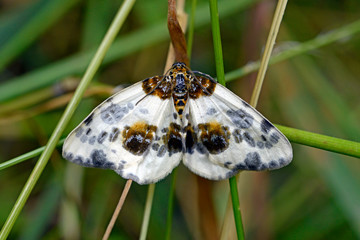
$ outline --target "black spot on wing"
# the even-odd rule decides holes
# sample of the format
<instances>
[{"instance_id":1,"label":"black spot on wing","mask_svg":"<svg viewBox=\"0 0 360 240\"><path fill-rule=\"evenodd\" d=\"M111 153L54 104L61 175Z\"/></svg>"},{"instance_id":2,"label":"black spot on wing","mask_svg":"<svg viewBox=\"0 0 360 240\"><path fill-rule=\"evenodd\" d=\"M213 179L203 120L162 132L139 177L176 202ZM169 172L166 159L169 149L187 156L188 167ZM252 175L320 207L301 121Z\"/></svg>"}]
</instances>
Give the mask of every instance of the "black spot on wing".
<instances>
[{"instance_id":1,"label":"black spot on wing","mask_svg":"<svg viewBox=\"0 0 360 240\"><path fill-rule=\"evenodd\" d=\"M76 137L80 137L82 134L84 130L84 129L80 127L81 128L78 128L74 131L76 132L75 135Z\"/></svg>"},{"instance_id":2,"label":"black spot on wing","mask_svg":"<svg viewBox=\"0 0 360 240\"><path fill-rule=\"evenodd\" d=\"M104 131L102 132L98 135L98 136L97 140L99 144L101 144L105 141L106 137L108 134L108 133Z\"/></svg>"},{"instance_id":3,"label":"black spot on wing","mask_svg":"<svg viewBox=\"0 0 360 240\"><path fill-rule=\"evenodd\" d=\"M75 157L72 161L72 162L80 165L84 165L84 158L81 156L79 155Z\"/></svg>"},{"instance_id":4,"label":"black spot on wing","mask_svg":"<svg viewBox=\"0 0 360 240\"><path fill-rule=\"evenodd\" d=\"M154 143L152 146L152 148L154 151L158 151L160 146L158 143Z\"/></svg>"},{"instance_id":5,"label":"black spot on wing","mask_svg":"<svg viewBox=\"0 0 360 240\"><path fill-rule=\"evenodd\" d=\"M72 161L74 157L73 153L67 152L63 152L63 157L69 161Z\"/></svg>"},{"instance_id":6,"label":"black spot on wing","mask_svg":"<svg viewBox=\"0 0 360 240\"><path fill-rule=\"evenodd\" d=\"M88 138L87 135L82 135L80 139L81 142L84 143L86 142Z\"/></svg>"},{"instance_id":7,"label":"black spot on wing","mask_svg":"<svg viewBox=\"0 0 360 240\"><path fill-rule=\"evenodd\" d=\"M232 162L228 161L224 163L224 167L227 168L231 167L229 166L232 165Z\"/></svg>"},{"instance_id":8,"label":"black spot on wing","mask_svg":"<svg viewBox=\"0 0 360 240\"><path fill-rule=\"evenodd\" d=\"M269 164L269 168L272 169L274 169L278 167L279 166L277 162L275 161L271 161Z\"/></svg>"},{"instance_id":9,"label":"black spot on wing","mask_svg":"<svg viewBox=\"0 0 360 240\"><path fill-rule=\"evenodd\" d=\"M270 129L275 127L266 119L263 119L261 123L261 128L262 132L267 133L265 134L269 133Z\"/></svg>"},{"instance_id":10,"label":"black spot on wing","mask_svg":"<svg viewBox=\"0 0 360 240\"><path fill-rule=\"evenodd\" d=\"M270 142L272 142L274 144L278 143L278 142L280 138L280 136L278 134L274 133L272 134L271 134L270 138Z\"/></svg>"},{"instance_id":11,"label":"black spot on wing","mask_svg":"<svg viewBox=\"0 0 360 240\"><path fill-rule=\"evenodd\" d=\"M129 112L129 108L126 106L121 106L117 104L111 104L110 106L106 108L101 111L101 118L103 121L104 122L108 124L114 124L118 122Z\"/></svg>"},{"instance_id":12,"label":"black spot on wing","mask_svg":"<svg viewBox=\"0 0 360 240\"><path fill-rule=\"evenodd\" d=\"M251 136L249 132L244 132L243 137L243 138L251 147L255 147L255 142L253 138Z\"/></svg>"},{"instance_id":13,"label":"black spot on wing","mask_svg":"<svg viewBox=\"0 0 360 240\"><path fill-rule=\"evenodd\" d=\"M198 142L196 145L196 149L200 154L204 154L208 153L207 149L202 143Z\"/></svg>"},{"instance_id":14,"label":"black spot on wing","mask_svg":"<svg viewBox=\"0 0 360 240\"><path fill-rule=\"evenodd\" d=\"M247 168L250 170L258 170L261 165L261 160L260 155L256 152L251 152L246 155L245 163Z\"/></svg>"},{"instance_id":15,"label":"black spot on wing","mask_svg":"<svg viewBox=\"0 0 360 240\"><path fill-rule=\"evenodd\" d=\"M96 149L91 152L90 157L91 163L90 163L92 167L103 168L108 168L112 169L115 167L113 163L108 161L107 156L104 152L103 150L96 150Z\"/></svg>"},{"instance_id":16,"label":"black spot on wing","mask_svg":"<svg viewBox=\"0 0 360 240\"><path fill-rule=\"evenodd\" d=\"M197 139L195 131L193 127L189 124L188 126L183 129L183 132L185 132L185 149L187 153L192 154L194 151L195 146L197 142Z\"/></svg>"},{"instance_id":17,"label":"black spot on wing","mask_svg":"<svg viewBox=\"0 0 360 240\"><path fill-rule=\"evenodd\" d=\"M113 128L112 131L109 136L109 141L111 142L115 142L119 135L120 131L118 128Z\"/></svg>"},{"instance_id":18,"label":"black spot on wing","mask_svg":"<svg viewBox=\"0 0 360 240\"><path fill-rule=\"evenodd\" d=\"M161 157L165 156L166 150L166 149L165 145L162 145L159 149L157 155L157 157Z\"/></svg>"},{"instance_id":19,"label":"black spot on wing","mask_svg":"<svg viewBox=\"0 0 360 240\"><path fill-rule=\"evenodd\" d=\"M95 145L94 144L96 141L96 136L92 136L89 140L89 144L91 145Z\"/></svg>"},{"instance_id":20,"label":"black spot on wing","mask_svg":"<svg viewBox=\"0 0 360 240\"><path fill-rule=\"evenodd\" d=\"M235 129L232 134L236 143L241 143L242 141L241 130L239 129Z\"/></svg>"},{"instance_id":21,"label":"black spot on wing","mask_svg":"<svg viewBox=\"0 0 360 240\"><path fill-rule=\"evenodd\" d=\"M264 170L264 168L265 166L267 170L267 166L262 163L260 155L256 152L251 152L247 154L245 159L244 162L237 164L230 173L227 174L227 176L231 176L230 177L234 175L240 170L255 170L259 171L260 170Z\"/></svg>"},{"instance_id":22,"label":"black spot on wing","mask_svg":"<svg viewBox=\"0 0 360 240\"><path fill-rule=\"evenodd\" d=\"M265 147L269 149L273 147L273 145L269 142L265 142Z\"/></svg>"},{"instance_id":23,"label":"black spot on wing","mask_svg":"<svg viewBox=\"0 0 360 240\"><path fill-rule=\"evenodd\" d=\"M171 134L169 138L167 146L168 146L168 150L170 155L170 157L172 153L176 153L181 152L183 148L182 144L182 140L180 135L177 135Z\"/></svg>"},{"instance_id":24,"label":"black spot on wing","mask_svg":"<svg viewBox=\"0 0 360 240\"><path fill-rule=\"evenodd\" d=\"M194 147L195 143L195 140L193 134L189 131L186 132L185 142L186 152L192 154L193 152Z\"/></svg>"},{"instance_id":25,"label":"black spot on wing","mask_svg":"<svg viewBox=\"0 0 360 240\"><path fill-rule=\"evenodd\" d=\"M214 108L211 108L207 109L207 110L206 114L211 116L217 113L217 110Z\"/></svg>"},{"instance_id":26,"label":"black spot on wing","mask_svg":"<svg viewBox=\"0 0 360 240\"><path fill-rule=\"evenodd\" d=\"M86 135L89 135L91 133L92 129L90 128L89 127L86 131Z\"/></svg>"},{"instance_id":27,"label":"black spot on wing","mask_svg":"<svg viewBox=\"0 0 360 240\"><path fill-rule=\"evenodd\" d=\"M94 113L91 113L84 121L85 125L87 126L93 121L93 117Z\"/></svg>"},{"instance_id":28,"label":"black spot on wing","mask_svg":"<svg viewBox=\"0 0 360 240\"><path fill-rule=\"evenodd\" d=\"M261 149L265 148L264 147L264 143L259 141L258 143L257 141L257 147Z\"/></svg>"},{"instance_id":29,"label":"black spot on wing","mask_svg":"<svg viewBox=\"0 0 360 240\"><path fill-rule=\"evenodd\" d=\"M235 110L230 109L225 113L229 116L231 120L237 127L245 129L251 127L253 123L253 116L252 116L244 110L243 109Z\"/></svg>"},{"instance_id":30,"label":"black spot on wing","mask_svg":"<svg viewBox=\"0 0 360 240\"><path fill-rule=\"evenodd\" d=\"M130 102L128 104L127 102L127 106L131 111L134 107L134 104Z\"/></svg>"}]
</instances>

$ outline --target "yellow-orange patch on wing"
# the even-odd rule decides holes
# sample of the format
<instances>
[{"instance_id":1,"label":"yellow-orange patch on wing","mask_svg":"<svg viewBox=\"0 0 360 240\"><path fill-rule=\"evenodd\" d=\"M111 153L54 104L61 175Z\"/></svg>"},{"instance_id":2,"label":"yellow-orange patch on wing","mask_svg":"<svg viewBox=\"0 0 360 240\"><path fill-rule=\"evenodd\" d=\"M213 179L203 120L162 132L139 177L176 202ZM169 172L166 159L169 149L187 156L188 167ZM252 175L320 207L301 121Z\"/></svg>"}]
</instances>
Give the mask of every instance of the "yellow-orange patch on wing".
<instances>
[{"instance_id":1,"label":"yellow-orange patch on wing","mask_svg":"<svg viewBox=\"0 0 360 240\"><path fill-rule=\"evenodd\" d=\"M211 154L218 154L224 151L228 148L229 144L230 134L228 127L222 125L216 121L211 121L211 122L197 125L200 132L200 140L202 143Z\"/></svg>"},{"instance_id":2,"label":"yellow-orange patch on wing","mask_svg":"<svg viewBox=\"0 0 360 240\"><path fill-rule=\"evenodd\" d=\"M143 121L139 121L130 126L125 126L124 130L122 131L123 141L123 147L128 151L134 154L135 155L142 155L149 147L153 140L154 134L156 131L157 127L153 125L149 125L145 122Z\"/></svg>"}]
</instances>

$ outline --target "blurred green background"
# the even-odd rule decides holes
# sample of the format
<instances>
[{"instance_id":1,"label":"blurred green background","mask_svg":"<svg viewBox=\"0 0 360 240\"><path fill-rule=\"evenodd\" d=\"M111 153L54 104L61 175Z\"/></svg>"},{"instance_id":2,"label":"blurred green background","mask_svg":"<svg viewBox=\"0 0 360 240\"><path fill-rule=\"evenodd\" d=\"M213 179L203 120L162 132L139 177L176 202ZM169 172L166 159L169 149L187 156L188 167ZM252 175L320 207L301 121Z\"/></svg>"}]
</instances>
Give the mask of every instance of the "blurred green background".
<instances>
[{"instance_id":1,"label":"blurred green background","mask_svg":"<svg viewBox=\"0 0 360 240\"><path fill-rule=\"evenodd\" d=\"M0 163L45 145L71 95L121 3L116 0L0 0ZM343 30L360 19L360 0L330 0L324 1L292 0L288 3L273 54L289 51L323 35L329 43L280 62L269 67L258 105L259 110L273 123L360 142L360 24L354 25L346 38L331 40L325 34ZM294 144L294 160L288 167L268 173L242 172L240 179L240 199L246 238L251 239L360 239L360 163L358 159ZM61 158L61 147L58 146L12 230L9 239L98 239L102 237L125 183L114 171L82 168ZM143 79L163 72L169 43L166 25L167 0L138 0L118 36L67 129L64 137L98 104L111 94L115 86L124 87ZM216 239L221 229L229 190L227 181L211 182L200 180L181 165L178 169L172 235L171 239ZM218 0L219 7L225 72L231 72L260 58L270 26L276 1ZM208 1L198 0L191 63L191 68L215 76L215 67ZM138 239L147 191L147 187L133 183L110 239ZM0 171L0 225L4 223L38 157ZM164 239L170 181L168 177L157 184L147 239ZM227 86L245 100L249 101L257 73L251 73L239 78L231 79ZM200 208L207 203L207 192L214 200L206 212ZM185 10L190 13L191 1L186 1Z\"/></svg>"}]
</instances>

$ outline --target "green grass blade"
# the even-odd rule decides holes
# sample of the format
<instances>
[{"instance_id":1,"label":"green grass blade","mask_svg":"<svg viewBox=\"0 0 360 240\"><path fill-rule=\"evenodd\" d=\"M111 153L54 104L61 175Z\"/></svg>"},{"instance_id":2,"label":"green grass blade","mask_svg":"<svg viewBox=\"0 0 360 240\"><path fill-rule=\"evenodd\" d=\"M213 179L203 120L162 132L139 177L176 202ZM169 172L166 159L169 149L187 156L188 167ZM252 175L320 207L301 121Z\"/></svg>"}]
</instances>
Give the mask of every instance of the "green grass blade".
<instances>
[{"instance_id":1,"label":"green grass blade","mask_svg":"<svg viewBox=\"0 0 360 240\"><path fill-rule=\"evenodd\" d=\"M171 238L172 221L173 217L174 202L175 188L176 184L177 168L175 168L172 173L171 178L171 183L169 195L168 206L167 219L166 223L165 238L166 240L170 240Z\"/></svg>"},{"instance_id":2,"label":"green grass blade","mask_svg":"<svg viewBox=\"0 0 360 240\"><path fill-rule=\"evenodd\" d=\"M278 125L275 126L292 142L317 148L325 150L355 157L360 158L360 143L328 136L301 130L287 127Z\"/></svg>"},{"instance_id":3,"label":"green grass blade","mask_svg":"<svg viewBox=\"0 0 360 240\"><path fill-rule=\"evenodd\" d=\"M237 186L237 181L236 177L233 177L229 179L230 188L232 203L234 215L236 226L237 236L239 240L243 240L245 239L243 226L241 214L240 204Z\"/></svg>"},{"instance_id":4,"label":"green grass blade","mask_svg":"<svg viewBox=\"0 0 360 240\"><path fill-rule=\"evenodd\" d=\"M209 0L210 9L211 23L213 39L214 50L216 67L217 81L221 84L225 86L225 79L223 59L222 50L221 39L219 19L219 14L218 9L217 0ZM236 177L231 177L229 180L231 197L233 202L233 212L235 221L235 225L238 239L244 239L244 233L241 215L239 200L237 188L237 182Z\"/></svg>"},{"instance_id":5,"label":"green grass blade","mask_svg":"<svg viewBox=\"0 0 360 240\"><path fill-rule=\"evenodd\" d=\"M148 192L147 197L144 214L142 225L139 238L141 240L145 240L147 235L149 222L150 218L151 211L154 193L156 184L150 184L148 187Z\"/></svg>"},{"instance_id":6,"label":"green grass blade","mask_svg":"<svg viewBox=\"0 0 360 240\"><path fill-rule=\"evenodd\" d=\"M280 27L287 3L287 0L279 0L274 14L274 18L272 22L270 30L265 47L264 54L263 54L259 68L259 71L255 82L255 86L249 103L255 108L256 108L265 76L269 63L270 59L278 32Z\"/></svg>"},{"instance_id":7,"label":"green grass blade","mask_svg":"<svg viewBox=\"0 0 360 240\"><path fill-rule=\"evenodd\" d=\"M102 42L98 50L88 68L73 97L69 103L49 140L49 141L32 172L17 200L0 233L0 239L6 239L23 207L47 163L61 135L79 103L84 92L102 61L106 53L125 20L134 3L134 0L128 0L123 3Z\"/></svg>"}]
</instances>

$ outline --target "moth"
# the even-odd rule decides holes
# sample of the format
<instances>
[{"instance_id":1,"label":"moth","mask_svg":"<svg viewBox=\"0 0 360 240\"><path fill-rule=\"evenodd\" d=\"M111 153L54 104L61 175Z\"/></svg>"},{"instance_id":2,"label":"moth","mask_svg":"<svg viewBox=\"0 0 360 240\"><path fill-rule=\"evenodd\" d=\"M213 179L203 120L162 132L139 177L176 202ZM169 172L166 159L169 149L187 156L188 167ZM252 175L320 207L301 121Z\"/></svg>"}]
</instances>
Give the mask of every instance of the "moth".
<instances>
[{"instance_id":1,"label":"moth","mask_svg":"<svg viewBox=\"0 0 360 240\"><path fill-rule=\"evenodd\" d=\"M72 162L87 167L111 169L126 179L131 179L140 184L154 183L166 177L181 162L194 173L202 177L212 180L220 180L230 178L242 170L253 170L257 171L277 169L289 164L292 159L292 147L286 137L263 116L243 100L226 88L218 83L209 75L196 71L191 71L184 63L176 62L164 75L151 77L137 83L121 91L110 97L98 106L69 134L63 146L63 157Z\"/></svg>"}]
</instances>

